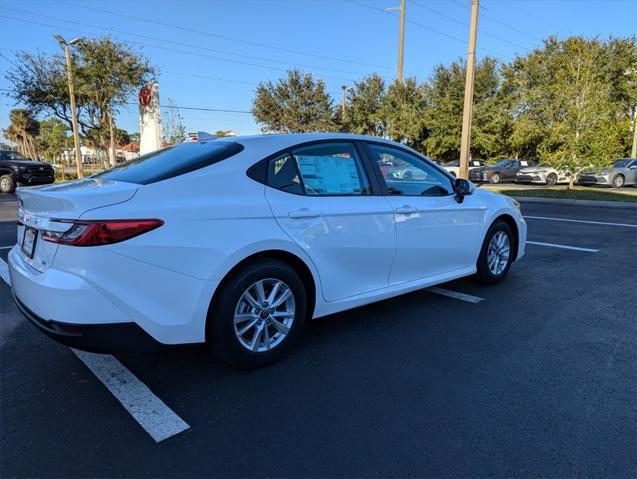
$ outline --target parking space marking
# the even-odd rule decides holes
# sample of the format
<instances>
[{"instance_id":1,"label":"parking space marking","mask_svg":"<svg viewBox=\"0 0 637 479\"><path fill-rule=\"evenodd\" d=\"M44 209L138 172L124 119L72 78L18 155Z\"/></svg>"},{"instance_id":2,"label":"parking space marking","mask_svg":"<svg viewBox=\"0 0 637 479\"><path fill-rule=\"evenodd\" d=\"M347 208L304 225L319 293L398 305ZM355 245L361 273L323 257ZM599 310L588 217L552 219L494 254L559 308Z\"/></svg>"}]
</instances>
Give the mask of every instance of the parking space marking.
<instances>
[{"instance_id":1,"label":"parking space marking","mask_svg":"<svg viewBox=\"0 0 637 479\"><path fill-rule=\"evenodd\" d=\"M97 377L133 417L148 433L157 442L162 441L190 428L191 427L162 401L144 384L116 359L112 355L92 353L71 349L76 355Z\"/></svg>"},{"instance_id":2,"label":"parking space marking","mask_svg":"<svg viewBox=\"0 0 637 479\"><path fill-rule=\"evenodd\" d=\"M426 289L426 291L445 296L473 303L478 303L484 300L483 298L449 290L437 287L431 287Z\"/></svg>"},{"instance_id":3,"label":"parking space marking","mask_svg":"<svg viewBox=\"0 0 637 479\"><path fill-rule=\"evenodd\" d=\"M8 265L1 257L0 260L0 277L4 280L7 285L11 286L11 280L9 274Z\"/></svg>"},{"instance_id":4,"label":"parking space marking","mask_svg":"<svg viewBox=\"0 0 637 479\"><path fill-rule=\"evenodd\" d=\"M599 252L599 249L595 249L579 247L565 245L549 243L542 242L528 241L527 239L527 244L551 247L578 251L595 253Z\"/></svg>"},{"instance_id":5,"label":"parking space marking","mask_svg":"<svg viewBox=\"0 0 637 479\"><path fill-rule=\"evenodd\" d=\"M0 250L9 249L13 248L14 245L11 245L7 246L0 246Z\"/></svg>"},{"instance_id":6,"label":"parking space marking","mask_svg":"<svg viewBox=\"0 0 637 479\"><path fill-rule=\"evenodd\" d=\"M589 220L582 220L562 218L552 217L534 216L530 216L524 215L524 219L533 219L546 220L557 221L570 222L591 224L604 225L609 226L613 226L628 227L637 228L637 224L616 223L612 222L605 222Z\"/></svg>"}]
</instances>

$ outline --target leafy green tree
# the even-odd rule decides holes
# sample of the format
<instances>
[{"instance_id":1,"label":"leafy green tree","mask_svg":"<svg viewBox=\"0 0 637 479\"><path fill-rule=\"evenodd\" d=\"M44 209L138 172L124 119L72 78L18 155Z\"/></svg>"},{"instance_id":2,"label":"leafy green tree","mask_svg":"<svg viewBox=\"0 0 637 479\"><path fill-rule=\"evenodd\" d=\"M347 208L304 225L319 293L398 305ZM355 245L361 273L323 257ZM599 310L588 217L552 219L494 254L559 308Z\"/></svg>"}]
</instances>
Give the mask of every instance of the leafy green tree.
<instances>
[{"instance_id":1,"label":"leafy green tree","mask_svg":"<svg viewBox=\"0 0 637 479\"><path fill-rule=\"evenodd\" d=\"M373 74L356 83L347 91L346 110L344 125L344 129L352 133L383 137L386 132L386 123L383 113L383 105L385 98L386 89L384 80L378 74Z\"/></svg>"},{"instance_id":2,"label":"leafy green tree","mask_svg":"<svg viewBox=\"0 0 637 479\"><path fill-rule=\"evenodd\" d=\"M425 87L428 106L425 112L425 121L429 134L424 147L431 156L447 161L458 159L460 154L460 145L464 99L466 65L465 61L456 61L448 66L438 65ZM472 125L471 152L472 157L490 159L509 154L510 146L508 140L512 121L510 110L507 106L508 100L507 91L503 89L497 61L487 56L477 65L474 86L474 105Z\"/></svg>"},{"instance_id":3,"label":"leafy green tree","mask_svg":"<svg viewBox=\"0 0 637 479\"><path fill-rule=\"evenodd\" d=\"M320 80L314 80L310 73L303 74L297 70L290 70L285 79L281 79L274 83L270 81L259 83L253 103L252 112L257 122L261 124L262 132L291 133L322 131L338 131L338 126L334 117L333 100L327 91L324 82Z\"/></svg>"},{"instance_id":4,"label":"leafy green tree","mask_svg":"<svg viewBox=\"0 0 637 479\"><path fill-rule=\"evenodd\" d=\"M514 128L513 141L514 145L536 144L537 154L540 160L550 163L566 172L572 186L577 176L584 170L607 164L612 157L621 156L625 149L625 143L622 138L621 130L628 130L627 123L629 112L622 108L622 93L611 86L618 81L610 79L614 69L604 65L608 59L608 46L596 39L589 40L582 37L571 37L563 41L552 38L546 40L543 48L537 49L526 57L516 59L509 74L518 92L517 116Z\"/></svg>"},{"instance_id":5,"label":"leafy green tree","mask_svg":"<svg viewBox=\"0 0 637 479\"><path fill-rule=\"evenodd\" d=\"M40 122L33 116L32 112L26 109L13 109L9 115L10 123L8 128L3 131L4 136L9 140L17 144L19 152L28 157L37 161L40 157L37 145L35 139L40 133Z\"/></svg>"},{"instance_id":6,"label":"leafy green tree","mask_svg":"<svg viewBox=\"0 0 637 479\"><path fill-rule=\"evenodd\" d=\"M36 138L36 143L40 152L45 159L52 161L58 158L62 153L64 149L73 146L73 141L71 136L69 127L59 119L52 117L44 120L40 122L40 129L39 134Z\"/></svg>"},{"instance_id":7,"label":"leafy green tree","mask_svg":"<svg viewBox=\"0 0 637 479\"><path fill-rule=\"evenodd\" d=\"M415 78L408 78L403 83L396 82L388 88L383 100L383 104L380 114L386 125L386 133L391 139L404 143L413 148L420 149L428 134L424 120L424 114L426 107L426 98L424 88L416 82Z\"/></svg>"},{"instance_id":8,"label":"leafy green tree","mask_svg":"<svg viewBox=\"0 0 637 479\"><path fill-rule=\"evenodd\" d=\"M79 43L72 51L75 90L79 129L92 146L104 150L114 145L116 128L114 118L119 108L130 100L142 85L147 84L157 73L145 57L124 44L117 42L107 36L99 39L87 39ZM13 68L5 76L13 86L13 96L15 100L28 106L33 113L55 116L71 127L71 118L65 62L63 54L48 55L43 53L33 54L23 51L17 53Z\"/></svg>"}]
</instances>

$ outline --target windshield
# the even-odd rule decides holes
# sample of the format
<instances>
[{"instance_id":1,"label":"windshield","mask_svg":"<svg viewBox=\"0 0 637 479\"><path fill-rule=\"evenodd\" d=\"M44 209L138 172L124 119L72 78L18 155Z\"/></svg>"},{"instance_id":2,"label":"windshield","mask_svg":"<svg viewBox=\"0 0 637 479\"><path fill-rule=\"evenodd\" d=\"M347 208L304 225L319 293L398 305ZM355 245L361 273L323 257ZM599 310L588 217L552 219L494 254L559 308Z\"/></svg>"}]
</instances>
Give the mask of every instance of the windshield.
<instances>
[{"instance_id":1,"label":"windshield","mask_svg":"<svg viewBox=\"0 0 637 479\"><path fill-rule=\"evenodd\" d=\"M12 160L27 161L31 161L30 159L24 156L17 152L13 151L1 151L0 154L0 160Z\"/></svg>"},{"instance_id":2,"label":"windshield","mask_svg":"<svg viewBox=\"0 0 637 479\"><path fill-rule=\"evenodd\" d=\"M453 160L455 161L451 161L447 163L446 162L444 166L454 167L455 166L459 166L459 161L457 160Z\"/></svg>"},{"instance_id":3,"label":"windshield","mask_svg":"<svg viewBox=\"0 0 637 479\"><path fill-rule=\"evenodd\" d=\"M613 163L613 167L616 168L620 168L627 167L628 165L631 161L631 159L619 159L621 160L617 160Z\"/></svg>"},{"instance_id":4,"label":"windshield","mask_svg":"<svg viewBox=\"0 0 637 479\"><path fill-rule=\"evenodd\" d=\"M107 179L139 184L148 184L160 181L190 172L213 164L233 156L243 150L243 146L235 142L219 141L211 140L185 143L157 150L93 176L95 178Z\"/></svg>"}]
</instances>

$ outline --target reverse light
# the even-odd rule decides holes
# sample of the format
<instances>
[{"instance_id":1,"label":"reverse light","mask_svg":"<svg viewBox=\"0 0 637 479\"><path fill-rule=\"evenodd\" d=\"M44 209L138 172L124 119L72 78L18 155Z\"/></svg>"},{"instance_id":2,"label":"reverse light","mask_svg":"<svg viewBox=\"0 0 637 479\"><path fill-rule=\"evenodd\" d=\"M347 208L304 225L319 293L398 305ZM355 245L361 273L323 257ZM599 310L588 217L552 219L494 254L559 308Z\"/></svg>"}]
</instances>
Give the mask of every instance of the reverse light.
<instances>
[{"instance_id":1,"label":"reverse light","mask_svg":"<svg viewBox=\"0 0 637 479\"><path fill-rule=\"evenodd\" d=\"M42 231L42 240L65 245L76 246L96 246L112 244L127 240L150 231L163 225L165 221L157 219L146 219L132 220L128 219L126 220L88 220L84 221L80 220L76 221L72 220L53 220L53 221L65 223L72 223L71 228L64 232Z\"/></svg>"}]
</instances>

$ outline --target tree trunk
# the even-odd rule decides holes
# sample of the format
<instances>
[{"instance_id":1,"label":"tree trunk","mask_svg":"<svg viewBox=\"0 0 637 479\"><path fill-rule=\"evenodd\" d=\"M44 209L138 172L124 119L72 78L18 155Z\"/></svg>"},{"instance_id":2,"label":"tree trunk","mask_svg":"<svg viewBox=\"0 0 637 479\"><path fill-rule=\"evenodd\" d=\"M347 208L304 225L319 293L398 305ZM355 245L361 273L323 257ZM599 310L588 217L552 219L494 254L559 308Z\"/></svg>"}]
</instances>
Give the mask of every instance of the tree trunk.
<instances>
[{"instance_id":1,"label":"tree trunk","mask_svg":"<svg viewBox=\"0 0 637 479\"><path fill-rule=\"evenodd\" d=\"M112 112L109 112L109 128L110 142L109 161L111 166L115 166L116 162L116 149L115 142L114 127L114 123L112 115Z\"/></svg>"}]
</instances>

